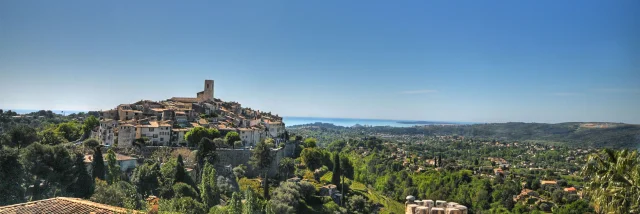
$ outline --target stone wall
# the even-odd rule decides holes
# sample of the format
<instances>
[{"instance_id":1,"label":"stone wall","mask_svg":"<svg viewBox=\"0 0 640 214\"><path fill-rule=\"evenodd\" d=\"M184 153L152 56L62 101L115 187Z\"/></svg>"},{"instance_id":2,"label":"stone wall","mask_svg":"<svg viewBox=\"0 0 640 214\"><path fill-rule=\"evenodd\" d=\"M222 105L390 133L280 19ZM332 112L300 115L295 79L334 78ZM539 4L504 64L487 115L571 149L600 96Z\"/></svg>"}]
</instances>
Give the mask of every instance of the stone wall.
<instances>
[{"instance_id":1,"label":"stone wall","mask_svg":"<svg viewBox=\"0 0 640 214\"><path fill-rule=\"evenodd\" d=\"M232 173L231 170L241 164L247 166L247 169L245 175L249 177L254 177L259 175L259 171L249 164L251 156L251 150L239 149L219 149L217 151L218 159L215 165L216 170L221 173ZM271 153L273 160L269 168L268 175L269 177L273 177L277 176L278 171L278 167L281 159L285 157L284 149L273 149Z\"/></svg>"},{"instance_id":2,"label":"stone wall","mask_svg":"<svg viewBox=\"0 0 640 214\"><path fill-rule=\"evenodd\" d=\"M232 169L241 164L245 165L247 168L245 176L252 177L258 176L258 170L254 169L249 162L251 157L251 150L245 149L218 149L217 152L218 159L214 165L218 174L225 175L232 173ZM273 159L269 169L268 176L273 177L277 176L280 161L285 157L292 157L295 150L295 144L286 144L285 148L279 149L272 149L271 152ZM142 153L144 157L149 157L156 150L163 147L155 146L147 146L142 149ZM180 147L172 147L172 149L176 149ZM194 148L189 148L193 150Z\"/></svg>"}]
</instances>

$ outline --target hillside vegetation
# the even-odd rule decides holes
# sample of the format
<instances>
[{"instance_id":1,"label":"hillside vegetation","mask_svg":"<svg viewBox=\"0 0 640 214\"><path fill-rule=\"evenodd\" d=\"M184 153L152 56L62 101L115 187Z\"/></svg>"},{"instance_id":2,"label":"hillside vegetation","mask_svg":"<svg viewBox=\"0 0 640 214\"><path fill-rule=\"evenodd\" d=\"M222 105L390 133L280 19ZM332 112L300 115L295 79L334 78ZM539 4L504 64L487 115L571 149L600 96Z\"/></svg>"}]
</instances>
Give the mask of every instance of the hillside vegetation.
<instances>
[{"instance_id":1,"label":"hillside vegetation","mask_svg":"<svg viewBox=\"0 0 640 214\"><path fill-rule=\"evenodd\" d=\"M602 148L637 148L640 144L640 125L613 123L560 123L556 124L534 123L499 123L449 126L433 126L397 127L354 127L348 128L324 124L315 124L290 127L295 129L304 128L307 135L315 137L313 131L322 131L325 139L327 133L358 134L420 135L437 136L453 135L501 141L537 141L549 143L558 143L569 146L591 147ZM595 124L598 126L589 126Z\"/></svg>"}]
</instances>

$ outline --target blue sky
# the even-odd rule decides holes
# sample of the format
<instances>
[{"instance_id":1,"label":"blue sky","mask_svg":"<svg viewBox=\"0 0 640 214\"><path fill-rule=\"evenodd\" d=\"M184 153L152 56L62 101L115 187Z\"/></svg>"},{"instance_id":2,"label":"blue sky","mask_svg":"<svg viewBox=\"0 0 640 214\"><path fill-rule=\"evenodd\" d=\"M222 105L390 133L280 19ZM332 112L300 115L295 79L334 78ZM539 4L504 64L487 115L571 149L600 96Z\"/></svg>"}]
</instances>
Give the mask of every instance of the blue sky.
<instances>
[{"instance_id":1,"label":"blue sky","mask_svg":"<svg viewBox=\"0 0 640 214\"><path fill-rule=\"evenodd\" d=\"M524 121L529 122L604 121L640 123L640 13L640 1L630 0L536 1L313 1L32 1L6 0L0 2L0 109L48 109L93 110L106 109L143 99L161 100L174 96L193 96L202 89L203 79L215 79L216 97L287 116L304 116L484 122Z\"/></svg>"}]
</instances>

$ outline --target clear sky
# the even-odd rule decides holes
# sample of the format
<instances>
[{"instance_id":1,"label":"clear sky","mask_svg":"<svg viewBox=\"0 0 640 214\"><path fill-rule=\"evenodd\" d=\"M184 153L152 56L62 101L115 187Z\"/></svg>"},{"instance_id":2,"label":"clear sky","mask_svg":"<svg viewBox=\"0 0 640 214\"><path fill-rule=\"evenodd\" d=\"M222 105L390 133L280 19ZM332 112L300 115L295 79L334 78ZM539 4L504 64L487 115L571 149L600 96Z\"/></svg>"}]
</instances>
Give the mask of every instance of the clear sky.
<instances>
[{"instance_id":1,"label":"clear sky","mask_svg":"<svg viewBox=\"0 0 640 214\"><path fill-rule=\"evenodd\" d=\"M40 109L101 110L143 99L160 100L176 96L193 96L202 89L203 79L214 79L216 97L228 101L237 101L246 106L287 116L304 116L482 122L522 121L527 122L604 121L640 123L640 0L495 1L460 0L446 1L281 1L277 0L217 1L131 1L1 0L0 5L0 109Z\"/></svg>"}]
</instances>

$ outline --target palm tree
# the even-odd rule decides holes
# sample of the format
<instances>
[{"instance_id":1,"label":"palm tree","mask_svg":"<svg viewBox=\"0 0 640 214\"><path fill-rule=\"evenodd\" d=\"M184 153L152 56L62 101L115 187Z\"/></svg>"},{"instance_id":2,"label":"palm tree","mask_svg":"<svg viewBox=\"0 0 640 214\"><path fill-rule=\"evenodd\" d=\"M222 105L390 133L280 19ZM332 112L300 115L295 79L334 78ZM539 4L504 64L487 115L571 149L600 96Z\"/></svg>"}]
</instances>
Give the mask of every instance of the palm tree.
<instances>
[{"instance_id":1,"label":"palm tree","mask_svg":"<svg viewBox=\"0 0 640 214\"><path fill-rule=\"evenodd\" d=\"M591 155L587 163L583 168L583 175L590 179L585 188L584 195L590 198L597 213L640 213L640 159L637 151L630 151L626 150L616 151L606 149L599 153Z\"/></svg>"}]
</instances>

